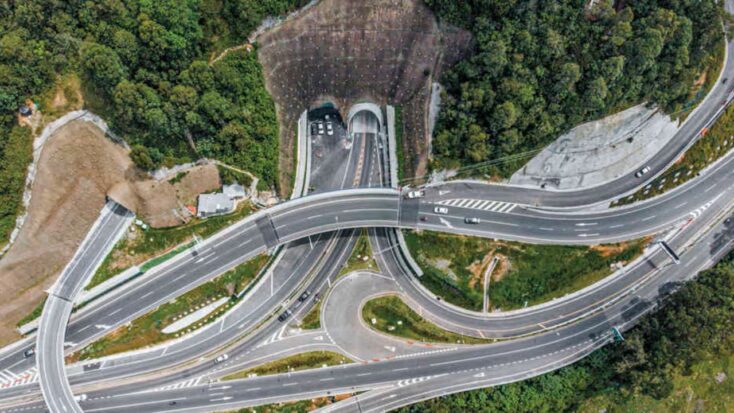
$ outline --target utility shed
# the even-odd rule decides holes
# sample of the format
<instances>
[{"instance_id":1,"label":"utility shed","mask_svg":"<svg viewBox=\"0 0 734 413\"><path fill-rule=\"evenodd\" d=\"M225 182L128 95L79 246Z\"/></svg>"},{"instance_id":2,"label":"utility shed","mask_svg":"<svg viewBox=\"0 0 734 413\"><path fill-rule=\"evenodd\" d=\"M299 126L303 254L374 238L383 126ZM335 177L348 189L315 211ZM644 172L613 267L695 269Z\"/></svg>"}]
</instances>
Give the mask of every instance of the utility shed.
<instances>
[{"instance_id":1,"label":"utility shed","mask_svg":"<svg viewBox=\"0 0 734 413\"><path fill-rule=\"evenodd\" d=\"M223 193L231 199L239 199L244 198L246 194L245 190L243 186L238 184L233 184L229 185L223 185Z\"/></svg>"},{"instance_id":2,"label":"utility shed","mask_svg":"<svg viewBox=\"0 0 734 413\"><path fill-rule=\"evenodd\" d=\"M218 215L225 214L234 211L234 202L229 196L223 193L215 193L213 194L201 194L198 198L198 216L203 218Z\"/></svg>"}]
</instances>

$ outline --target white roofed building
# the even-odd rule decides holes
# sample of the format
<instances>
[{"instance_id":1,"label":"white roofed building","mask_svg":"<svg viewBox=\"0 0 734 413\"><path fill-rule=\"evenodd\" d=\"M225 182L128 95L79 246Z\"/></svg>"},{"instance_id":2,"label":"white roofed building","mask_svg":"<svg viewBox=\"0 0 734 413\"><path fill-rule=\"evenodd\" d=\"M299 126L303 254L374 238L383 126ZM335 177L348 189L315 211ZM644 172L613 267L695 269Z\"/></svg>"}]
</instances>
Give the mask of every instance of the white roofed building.
<instances>
[{"instance_id":1,"label":"white roofed building","mask_svg":"<svg viewBox=\"0 0 734 413\"><path fill-rule=\"evenodd\" d=\"M226 193L215 193L213 194L200 194L198 198L198 202L197 215L202 218L230 213L234 210L235 206L234 202Z\"/></svg>"},{"instance_id":2,"label":"white roofed building","mask_svg":"<svg viewBox=\"0 0 734 413\"><path fill-rule=\"evenodd\" d=\"M236 183L229 185L223 185L223 193L233 200L238 199L245 198L246 194L245 188L241 185Z\"/></svg>"}]
</instances>

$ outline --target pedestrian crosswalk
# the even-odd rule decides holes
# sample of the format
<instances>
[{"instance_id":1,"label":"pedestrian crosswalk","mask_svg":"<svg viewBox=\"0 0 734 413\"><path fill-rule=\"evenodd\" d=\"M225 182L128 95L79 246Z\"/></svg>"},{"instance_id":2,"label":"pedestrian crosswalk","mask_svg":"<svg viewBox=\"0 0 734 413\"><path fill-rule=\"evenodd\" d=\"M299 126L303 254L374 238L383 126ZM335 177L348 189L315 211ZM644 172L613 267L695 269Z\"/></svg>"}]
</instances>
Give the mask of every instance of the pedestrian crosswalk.
<instances>
[{"instance_id":1,"label":"pedestrian crosswalk","mask_svg":"<svg viewBox=\"0 0 734 413\"><path fill-rule=\"evenodd\" d=\"M518 204L506 202L485 200L465 199L449 199L437 202L437 204L456 207L474 209L503 213L510 213Z\"/></svg>"},{"instance_id":2,"label":"pedestrian crosswalk","mask_svg":"<svg viewBox=\"0 0 734 413\"><path fill-rule=\"evenodd\" d=\"M14 373L10 370L6 369L4 370L0 370L0 388L7 388L25 384L33 383L38 381L38 374L37 369L38 368L34 367L30 369L18 374Z\"/></svg>"}]
</instances>

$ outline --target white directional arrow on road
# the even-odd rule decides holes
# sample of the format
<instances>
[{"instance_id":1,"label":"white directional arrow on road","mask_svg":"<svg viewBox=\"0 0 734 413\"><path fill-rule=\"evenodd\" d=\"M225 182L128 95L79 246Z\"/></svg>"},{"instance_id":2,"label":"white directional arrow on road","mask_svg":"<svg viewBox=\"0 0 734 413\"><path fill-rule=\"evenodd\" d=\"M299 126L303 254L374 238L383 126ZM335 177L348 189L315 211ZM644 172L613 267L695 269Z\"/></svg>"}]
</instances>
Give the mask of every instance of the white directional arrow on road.
<instances>
[{"instance_id":1,"label":"white directional arrow on road","mask_svg":"<svg viewBox=\"0 0 734 413\"><path fill-rule=\"evenodd\" d=\"M453 227L450 222L449 222L443 218L439 218L440 222L445 225L449 228L453 228Z\"/></svg>"}]
</instances>

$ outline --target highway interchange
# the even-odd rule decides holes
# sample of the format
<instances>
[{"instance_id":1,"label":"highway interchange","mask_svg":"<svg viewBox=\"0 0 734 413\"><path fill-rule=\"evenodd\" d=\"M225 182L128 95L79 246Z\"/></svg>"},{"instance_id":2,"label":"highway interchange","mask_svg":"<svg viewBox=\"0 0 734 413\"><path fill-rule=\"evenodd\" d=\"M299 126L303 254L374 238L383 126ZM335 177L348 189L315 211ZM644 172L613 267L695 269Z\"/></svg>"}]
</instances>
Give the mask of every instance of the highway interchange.
<instances>
[{"instance_id":1,"label":"highway interchange","mask_svg":"<svg viewBox=\"0 0 734 413\"><path fill-rule=\"evenodd\" d=\"M644 183L631 173L607 185L582 191L560 192L467 182L450 183L428 187L425 199L407 200L397 189L344 189L357 185L387 186L386 152L375 143L385 135L379 127L361 135L356 133L343 172L328 175L345 178L322 184L317 193L263 210L221 232L176 259L155 274L124 287L99 304L73 317L65 330L74 297L130 215L113 205L89 237L52 291L38 333L37 360L22 357L32 343L0 352L0 369L24 370L36 362L49 379L42 377L40 386L47 404L39 403L38 385L31 384L0 390L2 411L74 411L76 403L64 383L62 351L76 349L190 289L259 254L285 246L279 262L227 316L185 339L131 354L67 366L66 371L75 393L89 396L79 404L86 411L219 411L244 406L358 391L367 392L329 407L340 411L381 411L437 395L524 379L572 363L610 340L610 327L626 328L653 306L660 295L714 263L730 249L731 225L724 220L732 207L734 158L731 154L697 178L653 200L611 210L590 206L628 193ZM399 358L226 382L213 381L224 371L236 370L268 338L283 332L284 326L273 319L304 290L325 291L349 255L359 228L367 227L386 284L430 320L450 330L478 337L513 338L488 345L450 348L444 351L422 352ZM674 265L658 247L649 248L645 256L616 275L577 294L513 313L481 314L455 308L438 301L415 280L395 243L395 228L414 228L536 243L585 245L626 240L652 234L665 238L681 257L682 265ZM652 161L650 178L666 169L717 115L730 90L720 82L673 139ZM233 362L217 367L210 360L226 350ZM165 388L167 384L182 382L193 377L206 378L189 387ZM728 53L722 76L734 75L733 53ZM354 345L341 342L318 344L313 348ZM446 215L433 212L437 205L449 205ZM479 225L465 224L466 217L480 217ZM299 307L294 318L311 307Z\"/></svg>"}]
</instances>

